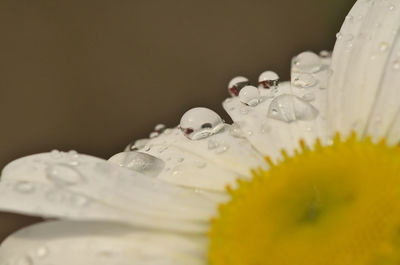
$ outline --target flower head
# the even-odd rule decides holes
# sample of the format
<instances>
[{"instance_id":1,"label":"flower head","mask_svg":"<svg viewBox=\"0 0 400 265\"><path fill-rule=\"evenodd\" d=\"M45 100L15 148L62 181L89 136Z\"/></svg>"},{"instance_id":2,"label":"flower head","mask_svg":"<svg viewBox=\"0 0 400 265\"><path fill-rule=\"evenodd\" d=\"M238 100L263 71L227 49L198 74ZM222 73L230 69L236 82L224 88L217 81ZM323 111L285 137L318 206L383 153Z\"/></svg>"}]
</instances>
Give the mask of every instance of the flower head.
<instances>
[{"instance_id":1,"label":"flower head","mask_svg":"<svg viewBox=\"0 0 400 265\"><path fill-rule=\"evenodd\" d=\"M128 146L127 150L106 160L73 152L65 153L56 151L24 157L11 163L3 170L0 183L0 209L53 219L24 229L9 237L0 248L0 264L26 265L43 264L151 264L274 265L278 264L345 265L399 264L400 190L400 157L398 145L400 140L399 53L400 1L358 0L341 28L332 56L324 51L318 55L307 50L292 59L291 82L281 82L273 71L263 72L254 87L246 77L234 78L228 85L229 98L222 104L235 123L228 125L213 111L203 108L193 108L183 115L179 127L167 129L159 124L150 137Z\"/></svg>"}]
</instances>

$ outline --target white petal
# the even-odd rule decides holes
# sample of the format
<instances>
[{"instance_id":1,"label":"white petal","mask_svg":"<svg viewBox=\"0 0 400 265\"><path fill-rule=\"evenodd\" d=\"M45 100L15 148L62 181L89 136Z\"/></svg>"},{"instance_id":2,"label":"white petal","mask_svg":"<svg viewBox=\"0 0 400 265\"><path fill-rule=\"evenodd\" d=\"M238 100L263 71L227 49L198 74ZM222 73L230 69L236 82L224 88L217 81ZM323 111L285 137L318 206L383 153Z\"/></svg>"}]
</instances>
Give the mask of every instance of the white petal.
<instances>
[{"instance_id":1,"label":"white petal","mask_svg":"<svg viewBox=\"0 0 400 265\"><path fill-rule=\"evenodd\" d=\"M400 20L400 12L398 8L392 9L391 5L399 5L400 1L358 1L348 15L354 18L346 20L342 27L341 32L335 46L332 65L333 73L329 87L329 117L331 121L333 130L337 130L346 135L354 129L361 137L371 133L375 140L385 136L392 125L399 109L396 88L398 84L398 77L393 73L391 66L398 55L396 50Z\"/></svg>"},{"instance_id":2,"label":"white petal","mask_svg":"<svg viewBox=\"0 0 400 265\"><path fill-rule=\"evenodd\" d=\"M35 176L34 179L46 184L46 189L56 188L68 192L77 193L124 212L128 215L134 216L136 221L139 216L146 216L142 221L149 224L157 223L162 218L173 220L188 220L206 223L216 212L215 200L208 199L192 190L184 189L121 167L115 166L110 163L96 159L91 160L84 157L80 160L80 154L73 165L68 164L65 157L53 158L51 153L30 156L20 159L10 164L4 172L3 181L17 179L23 181L29 181L29 175ZM151 216L151 221L145 220Z\"/></svg>"},{"instance_id":3,"label":"white petal","mask_svg":"<svg viewBox=\"0 0 400 265\"><path fill-rule=\"evenodd\" d=\"M251 178L251 170L260 167L266 168L268 167L264 158L251 145L246 139L236 137L230 133L230 125L225 125L225 129L216 134L200 140L190 140L185 137L179 129L169 129L159 136L150 140L146 148L141 149L140 151L162 159L165 164L165 169L156 177L165 181L188 187L197 188L215 191L224 191L227 185L235 186L237 178Z\"/></svg>"},{"instance_id":4,"label":"white petal","mask_svg":"<svg viewBox=\"0 0 400 265\"><path fill-rule=\"evenodd\" d=\"M244 135L252 144L256 148L262 153L275 160L281 157L282 148L291 154L295 149L299 147L299 140L304 139L309 145L313 144L317 136L322 136L326 134L325 121L322 115L324 113L318 109L318 116L309 120L305 116L303 120L298 120L295 116L304 111L302 110L296 114L296 108L302 107L301 105L297 106L294 99L311 108L315 108L314 103L309 103L301 99L305 93L313 93L318 107L322 108L327 106L324 102L326 99L325 92L318 87L313 90L293 90L288 82L281 83L274 94L262 88L261 92L263 96L261 101L256 107L248 107L241 103L237 97L227 99L223 104L224 108L228 113L232 119L241 129ZM276 112L282 117L271 118L271 109L275 104L282 109L282 113ZM277 102L277 100L283 100L288 102Z\"/></svg>"},{"instance_id":5,"label":"white petal","mask_svg":"<svg viewBox=\"0 0 400 265\"><path fill-rule=\"evenodd\" d=\"M208 222L201 222L187 221L178 217L174 218L167 216L160 217L153 214L142 211L130 211L112 206L103 202L78 192L73 192L67 189L59 187L54 187L44 184L25 181L2 181L0 185L0 210L48 218L56 218L80 220L104 220L131 224L143 227L147 227L197 233L207 231L208 226Z\"/></svg>"},{"instance_id":6,"label":"white petal","mask_svg":"<svg viewBox=\"0 0 400 265\"><path fill-rule=\"evenodd\" d=\"M142 265L146 264L151 265L172 264L170 265L205 264L205 259L207 244L206 239L202 237L194 237L175 235L153 231L135 230L130 227L111 223L59 221L38 224L24 229L14 234L4 241L0 248L0 264L32 264L85 265L119 264L124 265Z\"/></svg>"}]
</instances>

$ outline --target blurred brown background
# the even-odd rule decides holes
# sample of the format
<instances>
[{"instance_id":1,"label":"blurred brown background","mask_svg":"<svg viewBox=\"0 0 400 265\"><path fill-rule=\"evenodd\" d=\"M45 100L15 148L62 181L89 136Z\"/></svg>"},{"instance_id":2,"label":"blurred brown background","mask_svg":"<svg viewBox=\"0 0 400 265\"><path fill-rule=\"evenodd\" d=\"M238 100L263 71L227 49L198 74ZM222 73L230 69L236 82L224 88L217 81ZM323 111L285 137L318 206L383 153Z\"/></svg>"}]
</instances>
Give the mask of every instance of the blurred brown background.
<instances>
[{"instance_id":1,"label":"blurred brown background","mask_svg":"<svg viewBox=\"0 0 400 265\"><path fill-rule=\"evenodd\" d=\"M256 81L258 74L265 70L276 70L284 80L289 77L289 63L292 56L304 50L332 49L337 31L355 0L327 0L201 1L153 0L109 1L101 0L91 1L51 0L47 1L9 0L0 0L0 118L2 123L0 135L0 168L13 159L29 154L57 149L64 150L74 149L78 151L106 158L122 150L130 140L147 136L156 124L162 122L169 126L177 126L181 114L189 108L196 106L207 106L222 114L221 102L227 95L227 82L236 75L244 75ZM19 216L2 214L0 218L0 238L19 227L35 220Z\"/></svg>"}]
</instances>

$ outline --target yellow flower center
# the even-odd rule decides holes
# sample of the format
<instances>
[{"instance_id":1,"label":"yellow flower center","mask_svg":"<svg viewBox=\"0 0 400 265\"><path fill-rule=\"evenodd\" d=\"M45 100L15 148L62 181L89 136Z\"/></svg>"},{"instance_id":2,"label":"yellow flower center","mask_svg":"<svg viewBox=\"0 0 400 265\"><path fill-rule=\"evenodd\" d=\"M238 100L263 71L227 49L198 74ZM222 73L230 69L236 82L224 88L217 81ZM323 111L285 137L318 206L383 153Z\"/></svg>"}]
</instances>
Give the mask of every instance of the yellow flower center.
<instances>
[{"instance_id":1,"label":"yellow flower center","mask_svg":"<svg viewBox=\"0 0 400 265\"><path fill-rule=\"evenodd\" d=\"M254 171L252 182L239 182L239 188L230 192L232 198L230 202L220 207L219 217L213 221L210 233L210 247L209 256L211 265L357 265L400 264L400 147L387 147L385 143L374 144L368 139L359 142L354 135L345 141L341 141L337 135L332 146L322 147L318 141L311 152L303 147L301 152L292 157L285 155L285 161L271 167L268 171Z\"/></svg>"}]
</instances>

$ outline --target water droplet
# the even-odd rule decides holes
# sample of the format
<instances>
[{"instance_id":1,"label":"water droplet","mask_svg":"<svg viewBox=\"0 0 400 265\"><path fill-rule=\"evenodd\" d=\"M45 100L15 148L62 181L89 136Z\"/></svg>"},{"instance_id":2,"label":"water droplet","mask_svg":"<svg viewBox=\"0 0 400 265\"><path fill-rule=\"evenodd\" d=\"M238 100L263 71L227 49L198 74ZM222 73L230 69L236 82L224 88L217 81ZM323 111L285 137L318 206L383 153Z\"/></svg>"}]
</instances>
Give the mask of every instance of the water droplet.
<instances>
[{"instance_id":1,"label":"water droplet","mask_svg":"<svg viewBox=\"0 0 400 265\"><path fill-rule=\"evenodd\" d=\"M151 133L150 133L149 137L150 139L155 138L160 135L159 134L158 132L153 132Z\"/></svg>"},{"instance_id":2,"label":"water droplet","mask_svg":"<svg viewBox=\"0 0 400 265\"><path fill-rule=\"evenodd\" d=\"M221 145L220 147L216 149L215 153L217 154L221 154L226 152L229 148L229 146L225 145Z\"/></svg>"},{"instance_id":3,"label":"water droplet","mask_svg":"<svg viewBox=\"0 0 400 265\"><path fill-rule=\"evenodd\" d=\"M262 73L261 73L258 80L259 86L261 88L268 89L272 88L276 88L279 84L279 81L280 79L278 74L272 71L266 71Z\"/></svg>"},{"instance_id":4,"label":"water droplet","mask_svg":"<svg viewBox=\"0 0 400 265\"><path fill-rule=\"evenodd\" d=\"M307 93L302 96L302 99L308 102L314 101L315 99L315 94L311 92L309 93Z\"/></svg>"},{"instance_id":5,"label":"water droplet","mask_svg":"<svg viewBox=\"0 0 400 265\"><path fill-rule=\"evenodd\" d=\"M354 18L352 15L347 15L345 18L347 21L352 22Z\"/></svg>"},{"instance_id":6,"label":"water droplet","mask_svg":"<svg viewBox=\"0 0 400 265\"><path fill-rule=\"evenodd\" d=\"M311 87L317 84L318 81L316 80L312 74L301 74L294 78L293 83L294 86L304 88Z\"/></svg>"},{"instance_id":7,"label":"water droplet","mask_svg":"<svg viewBox=\"0 0 400 265\"><path fill-rule=\"evenodd\" d=\"M289 123L298 120L312 120L316 118L319 113L317 109L309 103L300 98L293 95L285 94L275 98L271 103L269 107L268 113L268 117L274 119L284 121Z\"/></svg>"},{"instance_id":8,"label":"water droplet","mask_svg":"<svg viewBox=\"0 0 400 265\"><path fill-rule=\"evenodd\" d=\"M217 149L215 148L219 147L219 143L216 141L212 139L211 138L208 142L208 149L210 150Z\"/></svg>"},{"instance_id":9,"label":"water droplet","mask_svg":"<svg viewBox=\"0 0 400 265\"><path fill-rule=\"evenodd\" d=\"M210 109L200 107L191 109L184 114L181 119L180 124L180 129L188 139L193 140L198 140L206 138L221 131L225 126L223 121L219 115Z\"/></svg>"},{"instance_id":10,"label":"water droplet","mask_svg":"<svg viewBox=\"0 0 400 265\"><path fill-rule=\"evenodd\" d=\"M21 181L21 182L16 183L15 190L22 193L30 193L34 192L35 188L33 184L25 181Z\"/></svg>"},{"instance_id":11,"label":"water droplet","mask_svg":"<svg viewBox=\"0 0 400 265\"><path fill-rule=\"evenodd\" d=\"M381 52L385 52L386 51L388 47L388 43L386 42L381 42L379 46L379 48Z\"/></svg>"},{"instance_id":12,"label":"water droplet","mask_svg":"<svg viewBox=\"0 0 400 265\"><path fill-rule=\"evenodd\" d=\"M165 129L164 132L165 135L170 135L172 132L172 130L170 129Z\"/></svg>"},{"instance_id":13,"label":"water droplet","mask_svg":"<svg viewBox=\"0 0 400 265\"><path fill-rule=\"evenodd\" d=\"M343 39L346 41L350 41L354 39L354 36L351 34L345 34L344 36L343 34Z\"/></svg>"},{"instance_id":14,"label":"water droplet","mask_svg":"<svg viewBox=\"0 0 400 265\"><path fill-rule=\"evenodd\" d=\"M342 33L338 32L336 35L336 37L338 40L342 39L343 35Z\"/></svg>"},{"instance_id":15,"label":"water droplet","mask_svg":"<svg viewBox=\"0 0 400 265\"><path fill-rule=\"evenodd\" d=\"M254 106L258 105L260 96L258 88L253 86L246 86L241 89L239 94L239 98L242 103L250 106Z\"/></svg>"},{"instance_id":16,"label":"water droplet","mask_svg":"<svg viewBox=\"0 0 400 265\"><path fill-rule=\"evenodd\" d=\"M240 113L243 115L247 115L250 111L251 109L247 106L242 106L240 109Z\"/></svg>"},{"instance_id":17,"label":"water droplet","mask_svg":"<svg viewBox=\"0 0 400 265\"><path fill-rule=\"evenodd\" d=\"M36 256L39 258L43 258L47 256L49 252L48 248L44 246L40 247L36 250Z\"/></svg>"},{"instance_id":18,"label":"water droplet","mask_svg":"<svg viewBox=\"0 0 400 265\"><path fill-rule=\"evenodd\" d=\"M62 152L61 152L58 150L55 149L50 152L52 157L53 158L57 159L62 157Z\"/></svg>"},{"instance_id":19,"label":"water droplet","mask_svg":"<svg viewBox=\"0 0 400 265\"><path fill-rule=\"evenodd\" d=\"M331 56L331 52L326 50L322 50L321 52L320 50L319 56L323 58L330 58Z\"/></svg>"},{"instance_id":20,"label":"water droplet","mask_svg":"<svg viewBox=\"0 0 400 265\"><path fill-rule=\"evenodd\" d=\"M314 73L320 71L322 65L321 58L316 54L312 52L308 51L301 53L294 58L293 61L293 70L296 71L303 73Z\"/></svg>"},{"instance_id":21,"label":"water droplet","mask_svg":"<svg viewBox=\"0 0 400 265\"><path fill-rule=\"evenodd\" d=\"M245 137L239 125L240 124L234 123L230 126L229 131L229 132L233 137L238 138L245 138Z\"/></svg>"},{"instance_id":22,"label":"water droplet","mask_svg":"<svg viewBox=\"0 0 400 265\"><path fill-rule=\"evenodd\" d=\"M89 202L88 198L82 195L75 195L70 198L71 202L74 206L82 207L86 205L87 205L88 201Z\"/></svg>"},{"instance_id":23,"label":"water droplet","mask_svg":"<svg viewBox=\"0 0 400 265\"><path fill-rule=\"evenodd\" d=\"M146 144L143 148L144 151L150 151L151 150L151 146Z\"/></svg>"},{"instance_id":24,"label":"water droplet","mask_svg":"<svg viewBox=\"0 0 400 265\"><path fill-rule=\"evenodd\" d=\"M391 11L395 10L395 6L394 5L390 5L388 9Z\"/></svg>"},{"instance_id":25,"label":"water droplet","mask_svg":"<svg viewBox=\"0 0 400 265\"><path fill-rule=\"evenodd\" d=\"M154 156L148 154L135 151L130 152L123 152L115 155L108 160L108 161L141 173L148 176L154 177L158 175L164 169L165 165L164 161Z\"/></svg>"},{"instance_id":26,"label":"water droplet","mask_svg":"<svg viewBox=\"0 0 400 265\"><path fill-rule=\"evenodd\" d=\"M25 257L22 257L16 260L16 261L15 265L33 265L33 263L32 259L28 256L23 256Z\"/></svg>"},{"instance_id":27,"label":"water droplet","mask_svg":"<svg viewBox=\"0 0 400 265\"><path fill-rule=\"evenodd\" d=\"M164 131L166 128L167 127L163 124L157 124L154 129L154 131L160 134L160 133L164 132Z\"/></svg>"},{"instance_id":28,"label":"water droplet","mask_svg":"<svg viewBox=\"0 0 400 265\"><path fill-rule=\"evenodd\" d=\"M393 63L393 69L398 70L400 69L400 60L395 60Z\"/></svg>"},{"instance_id":29,"label":"water droplet","mask_svg":"<svg viewBox=\"0 0 400 265\"><path fill-rule=\"evenodd\" d=\"M246 77L240 76L238 76L234 78L229 82L228 87L229 94L233 97L238 96L241 89L246 86L249 85L249 81Z\"/></svg>"},{"instance_id":30,"label":"water droplet","mask_svg":"<svg viewBox=\"0 0 400 265\"><path fill-rule=\"evenodd\" d=\"M57 184L62 185L72 185L80 183L83 179L82 175L76 170L70 166L68 165L60 164L56 164L58 165L52 165L47 168L47 178Z\"/></svg>"},{"instance_id":31,"label":"water droplet","mask_svg":"<svg viewBox=\"0 0 400 265\"><path fill-rule=\"evenodd\" d=\"M272 129L270 125L263 123L260 128L260 131L262 134L269 133L271 130Z\"/></svg>"},{"instance_id":32,"label":"water droplet","mask_svg":"<svg viewBox=\"0 0 400 265\"><path fill-rule=\"evenodd\" d=\"M195 166L198 168L205 168L207 164L206 162L202 161L195 161Z\"/></svg>"},{"instance_id":33,"label":"water droplet","mask_svg":"<svg viewBox=\"0 0 400 265\"><path fill-rule=\"evenodd\" d=\"M149 141L149 139L139 139L135 141L127 146L127 148L125 148L125 151L136 151L141 149L144 148Z\"/></svg>"},{"instance_id":34,"label":"water droplet","mask_svg":"<svg viewBox=\"0 0 400 265\"><path fill-rule=\"evenodd\" d=\"M247 135L250 136L254 135L253 134L253 131L249 130L248 132L247 130Z\"/></svg>"}]
</instances>

